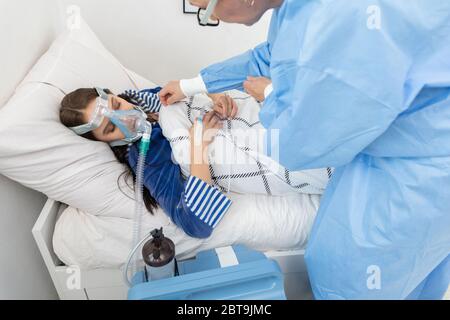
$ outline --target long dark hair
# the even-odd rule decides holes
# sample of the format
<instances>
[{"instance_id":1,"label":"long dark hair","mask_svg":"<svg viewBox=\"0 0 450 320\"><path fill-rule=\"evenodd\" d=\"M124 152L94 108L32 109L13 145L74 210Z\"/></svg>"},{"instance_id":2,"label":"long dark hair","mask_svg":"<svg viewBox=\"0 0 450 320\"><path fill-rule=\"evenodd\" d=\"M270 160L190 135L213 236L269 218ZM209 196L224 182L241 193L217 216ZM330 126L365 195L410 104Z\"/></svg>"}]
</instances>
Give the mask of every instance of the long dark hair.
<instances>
[{"instance_id":1,"label":"long dark hair","mask_svg":"<svg viewBox=\"0 0 450 320\"><path fill-rule=\"evenodd\" d=\"M81 88L65 96L61 103L60 118L61 123L67 127L73 127L81 125L85 123L83 120L83 112L91 101L92 101L98 97L96 90L92 88ZM120 181L122 178L127 182L129 181L128 177L132 176L134 182L136 178L134 173L129 165L127 157L128 151L128 147L126 144L125 146L111 147L116 159L127 167L127 170L120 175L117 182L120 190L123 192L121 188ZM153 214L158 205L157 201L151 195L147 188L144 188L143 196L145 205L148 211ZM97 141L92 132L89 132L81 136L90 140ZM119 97L131 103L133 103L128 96L122 94L117 96ZM104 91L109 94L113 93L107 89ZM132 187L127 183L128 186L134 190L134 183Z\"/></svg>"}]
</instances>

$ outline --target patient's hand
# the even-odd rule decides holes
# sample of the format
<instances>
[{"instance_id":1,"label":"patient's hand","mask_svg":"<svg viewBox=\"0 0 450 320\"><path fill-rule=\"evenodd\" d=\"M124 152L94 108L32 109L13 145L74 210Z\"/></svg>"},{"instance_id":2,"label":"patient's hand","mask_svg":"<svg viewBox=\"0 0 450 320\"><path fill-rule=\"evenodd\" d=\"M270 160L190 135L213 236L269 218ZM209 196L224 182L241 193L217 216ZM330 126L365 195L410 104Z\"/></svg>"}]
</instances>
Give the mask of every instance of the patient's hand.
<instances>
[{"instance_id":1,"label":"patient's hand","mask_svg":"<svg viewBox=\"0 0 450 320\"><path fill-rule=\"evenodd\" d=\"M213 100L214 104L213 110L215 111L215 112L222 120L227 119L231 119L235 118L238 111L238 107L235 101L229 96L225 94L217 94L215 95L209 95L212 100Z\"/></svg>"},{"instance_id":2,"label":"patient's hand","mask_svg":"<svg viewBox=\"0 0 450 320\"><path fill-rule=\"evenodd\" d=\"M253 97L259 102L263 102L265 99L264 90L273 82L269 79L264 77L248 77L243 86L246 92Z\"/></svg>"}]
</instances>

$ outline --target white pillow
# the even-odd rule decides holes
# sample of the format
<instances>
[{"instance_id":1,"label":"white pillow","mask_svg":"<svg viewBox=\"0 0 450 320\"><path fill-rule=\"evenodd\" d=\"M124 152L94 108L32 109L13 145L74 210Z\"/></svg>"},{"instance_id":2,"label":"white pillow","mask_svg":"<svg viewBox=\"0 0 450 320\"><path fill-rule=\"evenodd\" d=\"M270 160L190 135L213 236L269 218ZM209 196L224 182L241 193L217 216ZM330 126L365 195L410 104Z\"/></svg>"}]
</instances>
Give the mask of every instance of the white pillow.
<instances>
[{"instance_id":1,"label":"white pillow","mask_svg":"<svg viewBox=\"0 0 450 320\"><path fill-rule=\"evenodd\" d=\"M111 89L114 93L120 93L126 89L135 88L154 87L155 85L124 68L103 46L84 21L80 29L64 32L53 44L46 54L41 58L18 88L11 99L0 111L0 173L22 184L45 194L49 197L92 214L122 217L132 217L134 202L120 191L117 184L118 178L125 168L116 161L108 145L100 142L93 142L77 136L61 124L59 118L60 103L65 94L78 88L98 86ZM168 221L164 215L156 215L162 220L161 224L165 225ZM123 188L131 195L131 191L127 186Z\"/></svg>"}]
</instances>

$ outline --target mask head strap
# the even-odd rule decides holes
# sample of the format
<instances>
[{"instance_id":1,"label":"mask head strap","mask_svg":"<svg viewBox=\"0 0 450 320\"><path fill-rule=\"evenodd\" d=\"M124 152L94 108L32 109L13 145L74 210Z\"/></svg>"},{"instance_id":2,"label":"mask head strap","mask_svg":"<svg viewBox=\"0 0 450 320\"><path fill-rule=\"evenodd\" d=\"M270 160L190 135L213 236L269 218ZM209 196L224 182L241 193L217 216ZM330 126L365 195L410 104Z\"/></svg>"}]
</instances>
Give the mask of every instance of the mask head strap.
<instances>
[{"instance_id":1,"label":"mask head strap","mask_svg":"<svg viewBox=\"0 0 450 320\"><path fill-rule=\"evenodd\" d=\"M104 90L104 89L97 87L95 87L95 89L99 97L104 101L108 102L108 95Z\"/></svg>"},{"instance_id":2,"label":"mask head strap","mask_svg":"<svg viewBox=\"0 0 450 320\"><path fill-rule=\"evenodd\" d=\"M96 87L95 90L99 96L97 99L96 107L93 113L89 122L85 124L78 126L69 128L78 135L83 135L96 129L100 126L104 118L103 114L103 110L108 107L109 102L108 101L108 95L103 89Z\"/></svg>"}]
</instances>

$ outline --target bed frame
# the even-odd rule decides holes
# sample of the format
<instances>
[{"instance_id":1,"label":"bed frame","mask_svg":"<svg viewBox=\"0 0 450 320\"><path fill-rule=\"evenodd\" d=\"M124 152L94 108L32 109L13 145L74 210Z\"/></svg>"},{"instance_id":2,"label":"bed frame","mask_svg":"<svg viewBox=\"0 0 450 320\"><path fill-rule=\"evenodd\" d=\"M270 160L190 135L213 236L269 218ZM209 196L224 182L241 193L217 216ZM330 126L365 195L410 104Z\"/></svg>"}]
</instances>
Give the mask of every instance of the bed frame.
<instances>
[{"instance_id":1,"label":"bed frame","mask_svg":"<svg viewBox=\"0 0 450 320\"><path fill-rule=\"evenodd\" d=\"M122 272L118 269L106 269L78 270L75 268L66 266L58 259L53 250L52 242L55 225L60 213L68 206L56 201L48 199L41 212L39 217L32 230L33 235L59 296L63 300L121 300L126 299L128 289L122 279ZM266 256L270 257L278 262L285 276L285 289L288 299L296 300L303 299L312 299L312 295L303 256L305 252L300 251L281 251L265 252ZM79 270L80 287L74 289L70 289L70 283L73 283L74 277Z\"/></svg>"}]
</instances>

